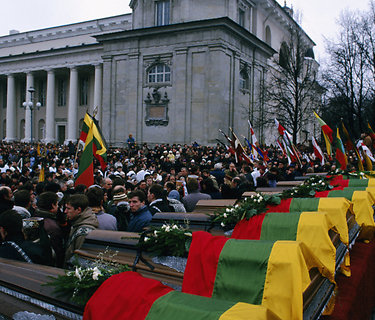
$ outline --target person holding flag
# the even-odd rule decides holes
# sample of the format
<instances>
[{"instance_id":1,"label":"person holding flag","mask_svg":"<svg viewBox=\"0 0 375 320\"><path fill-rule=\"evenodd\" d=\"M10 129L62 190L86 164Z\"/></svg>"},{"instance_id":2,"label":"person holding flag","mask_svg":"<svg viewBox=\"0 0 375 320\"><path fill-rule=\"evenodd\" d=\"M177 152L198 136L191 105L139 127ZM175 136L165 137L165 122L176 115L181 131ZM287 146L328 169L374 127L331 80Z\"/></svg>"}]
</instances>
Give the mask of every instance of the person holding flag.
<instances>
[{"instance_id":1,"label":"person holding flag","mask_svg":"<svg viewBox=\"0 0 375 320\"><path fill-rule=\"evenodd\" d=\"M327 154L328 154L331 160L332 157L332 152L333 136L333 132L331 128L321 119L315 111L314 110L314 114L318 121L321 127L326 145Z\"/></svg>"},{"instance_id":2,"label":"person holding flag","mask_svg":"<svg viewBox=\"0 0 375 320\"><path fill-rule=\"evenodd\" d=\"M87 113L86 113L80 137L80 141L84 142L84 148L81 156L80 161L78 172L75 183L75 185L82 184L88 187L94 184L94 168L93 159L94 157L98 159L100 163L102 170L105 170L106 166L107 158L107 149L106 144L96 119Z\"/></svg>"}]
</instances>

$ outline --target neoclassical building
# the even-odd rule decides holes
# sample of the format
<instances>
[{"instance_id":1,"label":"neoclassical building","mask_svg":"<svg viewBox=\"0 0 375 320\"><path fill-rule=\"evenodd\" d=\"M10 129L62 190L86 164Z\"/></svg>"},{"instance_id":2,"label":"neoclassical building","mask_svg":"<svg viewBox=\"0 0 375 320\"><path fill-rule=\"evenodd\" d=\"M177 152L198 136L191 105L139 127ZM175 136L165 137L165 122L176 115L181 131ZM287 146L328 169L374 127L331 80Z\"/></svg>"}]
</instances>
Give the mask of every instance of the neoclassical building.
<instances>
[{"instance_id":1,"label":"neoclassical building","mask_svg":"<svg viewBox=\"0 0 375 320\"><path fill-rule=\"evenodd\" d=\"M219 129L227 130L231 126L238 135L249 136L247 121L266 107L262 99L261 89L269 64L269 59L279 52L281 44L288 36L289 27L300 28L291 15L289 8L281 6L274 0L130 0L132 13L90 21L21 33L12 30L9 35L0 37L0 131L5 141L36 141L65 143L77 140L85 112L96 110L104 136L111 145L123 146L128 135L132 133L138 142L157 143L190 143L213 144L220 136ZM303 32L307 44L312 48L316 44ZM255 130L262 136L262 129L254 123Z\"/></svg>"}]
</instances>

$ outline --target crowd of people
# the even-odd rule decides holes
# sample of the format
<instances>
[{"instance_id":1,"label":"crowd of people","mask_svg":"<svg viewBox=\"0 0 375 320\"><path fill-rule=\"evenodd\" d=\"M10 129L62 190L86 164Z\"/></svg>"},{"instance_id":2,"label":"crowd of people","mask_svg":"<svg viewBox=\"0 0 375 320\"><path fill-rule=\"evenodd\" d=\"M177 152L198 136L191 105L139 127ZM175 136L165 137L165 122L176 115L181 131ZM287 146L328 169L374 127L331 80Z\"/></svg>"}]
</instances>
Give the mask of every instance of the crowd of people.
<instances>
[{"instance_id":1,"label":"crowd of people","mask_svg":"<svg viewBox=\"0 0 375 320\"><path fill-rule=\"evenodd\" d=\"M275 187L277 181L292 180L309 172L331 170L332 166L329 162L323 167L312 155L303 150L300 163L288 164L287 159L273 147L266 148L268 161L256 160L251 163L236 163L235 156L220 144L213 146L163 144L149 147L146 143L138 147L134 141L130 141L127 148L110 148L107 154L107 166L104 171L94 159L94 186L74 185L79 165L76 161L76 148L72 143L67 146L57 145L40 146L17 143L0 145L0 233L2 241L0 248L0 257L63 267L68 267L75 250L81 247L87 234L95 229L141 232L150 224L153 215L159 212L190 212L194 210L197 202L202 199L239 199L244 191L251 191L259 187ZM28 224L37 225L38 234L28 232ZM44 169L44 180L39 178Z\"/></svg>"}]
</instances>

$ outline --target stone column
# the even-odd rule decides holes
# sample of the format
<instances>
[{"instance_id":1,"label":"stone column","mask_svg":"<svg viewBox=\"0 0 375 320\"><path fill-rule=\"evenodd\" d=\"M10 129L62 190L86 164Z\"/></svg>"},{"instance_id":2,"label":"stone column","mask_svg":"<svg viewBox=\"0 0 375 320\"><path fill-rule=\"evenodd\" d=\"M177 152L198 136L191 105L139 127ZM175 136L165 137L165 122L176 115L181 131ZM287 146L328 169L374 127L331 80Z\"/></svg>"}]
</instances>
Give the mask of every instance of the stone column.
<instances>
[{"instance_id":1,"label":"stone column","mask_svg":"<svg viewBox=\"0 0 375 320\"><path fill-rule=\"evenodd\" d=\"M67 127L68 125L67 138L65 142L67 145L71 140L74 144L77 140L77 127L78 119L77 121L78 111L78 71L76 67L72 67L70 70L70 82L69 91L68 120Z\"/></svg>"},{"instance_id":2,"label":"stone column","mask_svg":"<svg viewBox=\"0 0 375 320\"><path fill-rule=\"evenodd\" d=\"M45 143L54 143L55 141L55 71L53 70L48 70L47 73L47 85L46 118L46 130Z\"/></svg>"},{"instance_id":3,"label":"stone column","mask_svg":"<svg viewBox=\"0 0 375 320\"><path fill-rule=\"evenodd\" d=\"M9 74L7 78L7 98L6 121L6 136L5 141L8 142L15 141L16 139L16 101L15 82L15 78L13 74Z\"/></svg>"},{"instance_id":4,"label":"stone column","mask_svg":"<svg viewBox=\"0 0 375 320\"><path fill-rule=\"evenodd\" d=\"M25 138L21 141L25 142L30 143L32 138L32 111L30 107L26 106L25 111ZM27 73L26 82L26 101L25 101L27 105L31 102L33 102L32 99L32 95L29 91L30 88L34 88L34 77L32 73L30 72L31 73Z\"/></svg>"},{"instance_id":5,"label":"stone column","mask_svg":"<svg viewBox=\"0 0 375 320\"><path fill-rule=\"evenodd\" d=\"M98 64L96 65L95 66L95 76L94 93L94 97L93 110L91 110L91 114L96 107L97 109L97 114L96 118L101 124L102 104L102 64Z\"/></svg>"}]
</instances>

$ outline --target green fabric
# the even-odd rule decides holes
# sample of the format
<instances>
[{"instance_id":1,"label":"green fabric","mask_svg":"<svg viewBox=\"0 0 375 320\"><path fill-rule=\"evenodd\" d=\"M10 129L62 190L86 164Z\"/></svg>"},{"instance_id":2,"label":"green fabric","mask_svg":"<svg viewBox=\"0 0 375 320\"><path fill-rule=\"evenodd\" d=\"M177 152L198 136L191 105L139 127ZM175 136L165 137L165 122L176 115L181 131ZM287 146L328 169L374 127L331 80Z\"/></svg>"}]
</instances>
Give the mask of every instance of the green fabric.
<instances>
[{"instance_id":1,"label":"green fabric","mask_svg":"<svg viewBox=\"0 0 375 320\"><path fill-rule=\"evenodd\" d=\"M343 189L345 190L334 190L329 192L328 197L343 197L349 200L351 200L353 196L353 193L357 190L353 189L349 190Z\"/></svg>"},{"instance_id":2,"label":"green fabric","mask_svg":"<svg viewBox=\"0 0 375 320\"><path fill-rule=\"evenodd\" d=\"M146 320L191 320L191 319L198 320L215 320L219 319L221 315L233 306L237 302L231 302L188 294L175 291L172 291L161 297L154 302L146 318Z\"/></svg>"},{"instance_id":3,"label":"green fabric","mask_svg":"<svg viewBox=\"0 0 375 320\"><path fill-rule=\"evenodd\" d=\"M220 255L217 270L212 297L218 299L238 302L242 302L260 305L262 301L264 285L267 271L268 260L274 243L273 241L245 240L230 239L226 242Z\"/></svg>"},{"instance_id":4,"label":"green fabric","mask_svg":"<svg viewBox=\"0 0 375 320\"><path fill-rule=\"evenodd\" d=\"M289 209L290 212L295 212L314 211L318 211L318 208L320 199L318 198L293 198Z\"/></svg>"},{"instance_id":5,"label":"green fabric","mask_svg":"<svg viewBox=\"0 0 375 320\"><path fill-rule=\"evenodd\" d=\"M368 185L368 179L351 179L350 178L348 187L367 187Z\"/></svg>"},{"instance_id":6,"label":"green fabric","mask_svg":"<svg viewBox=\"0 0 375 320\"><path fill-rule=\"evenodd\" d=\"M347 187L342 190L346 191L366 191L367 187L368 186L364 186L362 187Z\"/></svg>"},{"instance_id":7,"label":"green fabric","mask_svg":"<svg viewBox=\"0 0 375 320\"><path fill-rule=\"evenodd\" d=\"M296 240L298 225L301 213L290 212L288 213L267 213L264 220L262 225L261 232L260 240Z\"/></svg>"}]
</instances>

